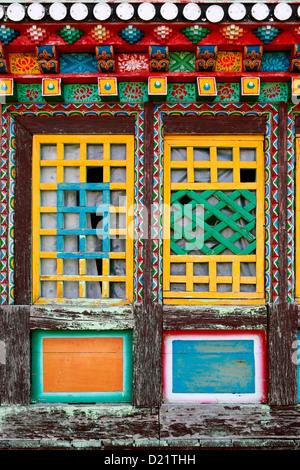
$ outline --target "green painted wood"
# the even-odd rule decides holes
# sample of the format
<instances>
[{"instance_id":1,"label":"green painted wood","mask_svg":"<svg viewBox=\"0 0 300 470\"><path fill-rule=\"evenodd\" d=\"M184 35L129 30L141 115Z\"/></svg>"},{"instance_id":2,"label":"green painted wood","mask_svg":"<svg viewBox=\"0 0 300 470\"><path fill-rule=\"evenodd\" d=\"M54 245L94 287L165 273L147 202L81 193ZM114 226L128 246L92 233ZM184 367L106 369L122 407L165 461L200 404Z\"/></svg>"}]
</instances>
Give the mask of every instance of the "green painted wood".
<instances>
[{"instance_id":1,"label":"green painted wood","mask_svg":"<svg viewBox=\"0 0 300 470\"><path fill-rule=\"evenodd\" d=\"M207 255L212 254L216 255L227 249L231 250L233 254L250 254L255 250L256 246L255 236L250 232L255 228L256 218L251 212L256 206L256 197L250 190L239 190L233 191L230 195L226 195L223 191L215 190L204 191L200 194L189 190L182 190L172 194L171 203L176 212L171 213L171 227L175 233L171 237L171 249L178 255L182 254L184 255L197 248ZM242 237L249 241L249 245L242 250L233 244ZM212 237L220 243L212 249L206 246L205 242ZM229 237L224 237L221 233L227 226L236 232ZM245 207L242 207L235 201L238 197L242 197L249 202ZM203 208L204 212L199 218L193 211L200 204ZM189 242L184 248L177 245L176 240L184 238ZM212 215L220 221L213 227L207 222ZM229 217L225 215L221 210L227 207L235 212ZM213 196L219 198L219 203L212 205L207 199ZM188 217L192 221L184 226L179 223L184 216ZM191 233L198 227L203 228L203 234L195 236ZM241 218L248 222L243 228L236 222ZM190 202L184 205L179 201L186 196L190 198Z\"/></svg>"}]
</instances>

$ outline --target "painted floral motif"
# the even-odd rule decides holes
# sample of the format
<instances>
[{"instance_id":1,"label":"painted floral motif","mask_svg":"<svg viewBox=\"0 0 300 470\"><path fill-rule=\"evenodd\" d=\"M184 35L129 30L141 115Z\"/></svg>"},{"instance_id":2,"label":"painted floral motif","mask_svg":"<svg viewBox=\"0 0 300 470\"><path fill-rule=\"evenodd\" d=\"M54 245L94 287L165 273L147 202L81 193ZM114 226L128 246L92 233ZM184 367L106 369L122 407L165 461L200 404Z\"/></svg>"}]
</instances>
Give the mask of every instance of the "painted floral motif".
<instances>
[{"instance_id":1,"label":"painted floral motif","mask_svg":"<svg viewBox=\"0 0 300 470\"><path fill-rule=\"evenodd\" d=\"M93 88L91 88L87 86L82 86L79 88L75 89L74 94L73 92L73 97L76 101L80 101L89 99L92 96L93 92Z\"/></svg>"},{"instance_id":2,"label":"painted floral motif","mask_svg":"<svg viewBox=\"0 0 300 470\"><path fill-rule=\"evenodd\" d=\"M119 72L134 72L149 71L149 59L147 54L119 54L117 61L117 68Z\"/></svg>"},{"instance_id":3,"label":"painted floral motif","mask_svg":"<svg viewBox=\"0 0 300 470\"><path fill-rule=\"evenodd\" d=\"M262 83L261 84L261 92L259 98L260 101L271 101L275 102L277 101L281 101L285 102L288 101L289 90L288 89L288 83L284 82L275 83L269 82L264 82Z\"/></svg>"},{"instance_id":4,"label":"painted floral motif","mask_svg":"<svg viewBox=\"0 0 300 470\"><path fill-rule=\"evenodd\" d=\"M41 90L41 84L26 84L18 83L17 86L17 100L20 102L39 102L44 101L46 100L42 97Z\"/></svg>"},{"instance_id":5,"label":"painted floral motif","mask_svg":"<svg viewBox=\"0 0 300 470\"><path fill-rule=\"evenodd\" d=\"M170 101L195 101L196 97L196 89L195 84L189 83L184 84L180 83L168 85L168 91L167 100Z\"/></svg>"},{"instance_id":6,"label":"painted floral motif","mask_svg":"<svg viewBox=\"0 0 300 470\"><path fill-rule=\"evenodd\" d=\"M220 100L231 100L232 96L233 95L235 91L232 87L231 84L219 84L218 89L218 95L220 98Z\"/></svg>"},{"instance_id":7,"label":"painted floral motif","mask_svg":"<svg viewBox=\"0 0 300 470\"><path fill-rule=\"evenodd\" d=\"M290 57L290 53L285 51L268 51L263 53L261 65L261 71L268 71L266 72L275 71L288 71L289 69Z\"/></svg>"},{"instance_id":8,"label":"painted floral motif","mask_svg":"<svg viewBox=\"0 0 300 470\"><path fill-rule=\"evenodd\" d=\"M277 84L274 85L267 89L262 91L263 94L268 98L272 98L279 95L280 93L280 86Z\"/></svg>"},{"instance_id":9,"label":"painted floral motif","mask_svg":"<svg viewBox=\"0 0 300 470\"><path fill-rule=\"evenodd\" d=\"M186 86L183 84L174 84L172 89L171 94L176 99L182 100L186 97L187 93Z\"/></svg>"},{"instance_id":10,"label":"painted floral motif","mask_svg":"<svg viewBox=\"0 0 300 470\"><path fill-rule=\"evenodd\" d=\"M141 84L137 83L128 83L122 92L125 97L130 100L138 100L143 98L144 97L144 93Z\"/></svg>"},{"instance_id":11,"label":"painted floral motif","mask_svg":"<svg viewBox=\"0 0 300 470\"><path fill-rule=\"evenodd\" d=\"M238 52L228 52L220 51L217 56L216 67L215 71L220 71L224 72L233 71L242 71L242 54Z\"/></svg>"},{"instance_id":12,"label":"painted floral motif","mask_svg":"<svg viewBox=\"0 0 300 470\"><path fill-rule=\"evenodd\" d=\"M34 101L36 100L38 96L38 91L36 90L30 89L26 91L26 96L29 100L30 101Z\"/></svg>"},{"instance_id":13,"label":"painted floral motif","mask_svg":"<svg viewBox=\"0 0 300 470\"><path fill-rule=\"evenodd\" d=\"M8 55L9 57L11 72L15 74L41 74L38 66L38 62L34 54L29 53L17 54L13 53Z\"/></svg>"}]
</instances>

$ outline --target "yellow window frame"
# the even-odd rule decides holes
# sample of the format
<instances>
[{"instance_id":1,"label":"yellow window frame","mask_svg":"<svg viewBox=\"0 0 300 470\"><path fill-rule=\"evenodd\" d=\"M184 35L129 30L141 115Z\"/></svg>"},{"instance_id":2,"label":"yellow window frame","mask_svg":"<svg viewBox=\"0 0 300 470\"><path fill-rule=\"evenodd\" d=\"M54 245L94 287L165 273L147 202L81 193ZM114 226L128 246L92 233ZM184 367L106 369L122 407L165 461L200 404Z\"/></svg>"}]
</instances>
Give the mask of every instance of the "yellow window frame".
<instances>
[{"instance_id":1,"label":"yellow window frame","mask_svg":"<svg viewBox=\"0 0 300 470\"><path fill-rule=\"evenodd\" d=\"M163 303L168 304L205 304L209 303L220 304L265 304L264 273L265 241L265 228L264 203L265 191L264 168L264 135L219 135L164 135L164 154L163 158L164 172L163 203ZM211 189L226 191L244 189L255 191L256 195L256 254L240 255L209 255L171 254L170 242L171 230L171 192L185 189L198 191ZM216 263L225 261L232 262L232 275L223 278L217 276ZM194 172L195 168L210 169L211 179L210 183L194 182ZM240 276L240 266L242 262L256 263L256 276L245 278ZM197 277L193 272L193 265L197 262L209 262L209 275L205 277ZM193 148L210 148L210 161L196 161L193 157ZM187 148L187 157L185 161L171 161L171 147ZM240 181L240 169L252 169L256 169L256 181L245 183ZM187 182L171 182L171 169L187 169ZM217 171L222 168L233 169L233 182L218 182ZM217 160L217 148L233 148L233 161L223 161ZM240 161L239 152L241 148L256 149L256 161ZM173 276L170 271L171 263L184 263L186 267L185 275ZM192 291L194 282L208 283L210 290L203 292ZM217 283L232 283L232 292L217 292ZM256 292L241 292L240 287L241 283L256 284ZM186 285L186 291L170 291L171 282L182 283Z\"/></svg>"},{"instance_id":2,"label":"yellow window frame","mask_svg":"<svg viewBox=\"0 0 300 470\"><path fill-rule=\"evenodd\" d=\"M133 208L134 200L134 152L135 144L133 135L91 135L33 135L32 171L32 301L36 304L61 303L86 303L90 305L101 304L128 304L133 302L133 256L134 214ZM57 257L57 252L41 252L40 245L40 235L53 235L57 234L57 229L42 229L40 225L40 216L42 212L57 213L57 207L41 207L40 200L42 190L52 190L57 191L59 183L63 183L64 167L79 167L79 183L86 183L86 167L103 167L103 183L109 183L110 190L126 190L126 205L118 207L109 206L109 213L116 212L123 212L126 216L126 228L110 228L109 235L126 236L125 252L109 252L109 257L102 260L102 274L95 277L86 274L86 259L79 259L79 275L63 275L63 259ZM57 258L57 275L42 276L40 272L40 264L41 258ZM53 280L57 282L57 298L43 298L40 294L40 285L42 280ZM102 299L85 298L85 289L87 281L102 281ZM63 284L65 280L79 281L79 299L63 298ZM109 298L109 286L110 282L125 282L126 299L119 299ZM109 264L111 259L125 259L126 276L113 276L109 274ZM41 167L57 167L57 183L41 183L40 178ZM57 144L57 159L42 160L40 156L41 144ZM87 159L87 144L103 144L103 159L99 160ZM110 144L126 144L126 160L110 159ZM126 167L126 183L110 182L110 167ZM80 144L80 159L64 159L64 144Z\"/></svg>"}]
</instances>

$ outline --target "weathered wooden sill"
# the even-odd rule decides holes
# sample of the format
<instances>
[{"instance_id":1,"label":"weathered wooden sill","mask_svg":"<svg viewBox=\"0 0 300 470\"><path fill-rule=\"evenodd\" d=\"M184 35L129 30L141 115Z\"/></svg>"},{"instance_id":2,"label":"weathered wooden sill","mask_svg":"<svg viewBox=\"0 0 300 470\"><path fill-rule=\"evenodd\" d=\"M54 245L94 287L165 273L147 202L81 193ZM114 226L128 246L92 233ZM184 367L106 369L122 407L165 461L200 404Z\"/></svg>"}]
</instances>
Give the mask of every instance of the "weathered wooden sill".
<instances>
[{"instance_id":1,"label":"weathered wooden sill","mask_svg":"<svg viewBox=\"0 0 300 470\"><path fill-rule=\"evenodd\" d=\"M235 404L165 404L156 408L136 408L131 405L104 405L100 404L82 405L54 405L4 406L0 407L0 448L18 447L61 448L99 448L103 449L114 448L167 448L228 447L266 447L297 448L300 444L300 405L287 407L274 407L258 404L239 405Z\"/></svg>"}]
</instances>

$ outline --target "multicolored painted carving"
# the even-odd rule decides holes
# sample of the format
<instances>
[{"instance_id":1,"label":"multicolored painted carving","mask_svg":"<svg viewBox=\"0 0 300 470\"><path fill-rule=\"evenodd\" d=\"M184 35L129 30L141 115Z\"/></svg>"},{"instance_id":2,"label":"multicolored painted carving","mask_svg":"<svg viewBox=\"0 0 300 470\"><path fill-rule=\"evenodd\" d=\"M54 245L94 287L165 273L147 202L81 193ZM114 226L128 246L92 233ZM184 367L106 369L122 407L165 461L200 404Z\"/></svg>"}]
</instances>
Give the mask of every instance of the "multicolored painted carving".
<instances>
[{"instance_id":1,"label":"multicolored painted carving","mask_svg":"<svg viewBox=\"0 0 300 470\"><path fill-rule=\"evenodd\" d=\"M150 46L149 49L149 63L150 71L153 72L167 72L169 69L169 50L168 46Z\"/></svg>"},{"instance_id":2,"label":"multicolored painted carving","mask_svg":"<svg viewBox=\"0 0 300 470\"><path fill-rule=\"evenodd\" d=\"M43 46L36 46L36 54L38 61L39 68L42 74L43 73L59 73L59 65L58 54L55 46L47 45Z\"/></svg>"},{"instance_id":3,"label":"multicolored painted carving","mask_svg":"<svg viewBox=\"0 0 300 470\"><path fill-rule=\"evenodd\" d=\"M216 66L216 62L218 50L218 46L197 46L196 51L196 71L214 71Z\"/></svg>"},{"instance_id":4,"label":"multicolored painted carving","mask_svg":"<svg viewBox=\"0 0 300 470\"><path fill-rule=\"evenodd\" d=\"M98 94L98 88L96 84L64 84L64 100L67 102L89 102L102 101ZM260 93L258 100L264 102L278 102L280 101L287 102L289 97L289 84L285 82L262 82ZM148 101L147 84L143 82L121 82L119 85L119 91L120 101L125 102ZM176 101L184 101L189 102L196 101L196 84L192 83L169 83L168 88L167 101L173 102ZM42 88L40 84L30 84L16 83L17 95L18 102L41 102L45 101L41 93ZM235 102L240 100L240 83L232 82L230 83L217 83L218 94L213 100L217 102L222 101Z\"/></svg>"},{"instance_id":5,"label":"multicolored painted carving","mask_svg":"<svg viewBox=\"0 0 300 470\"><path fill-rule=\"evenodd\" d=\"M249 72L259 71L261 68L261 62L263 51L263 47L261 46L245 46L244 49L244 56L243 65L244 71Z\"/></svg>"},{"instance_id":6,"label":"multicolored painted carving","mask_svg":"<svg viewBox=\"0 0 300 470\"><path fill-rule=\"evenodd\" d=\"M116 67L115 66L114 51L113 46L109 46L107 45L105 46L96 46L95 51L97 62L98 69L99 73L104 72L106 73L115 72Z\"/></svg>"}]
</instances>

